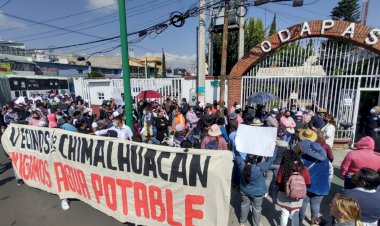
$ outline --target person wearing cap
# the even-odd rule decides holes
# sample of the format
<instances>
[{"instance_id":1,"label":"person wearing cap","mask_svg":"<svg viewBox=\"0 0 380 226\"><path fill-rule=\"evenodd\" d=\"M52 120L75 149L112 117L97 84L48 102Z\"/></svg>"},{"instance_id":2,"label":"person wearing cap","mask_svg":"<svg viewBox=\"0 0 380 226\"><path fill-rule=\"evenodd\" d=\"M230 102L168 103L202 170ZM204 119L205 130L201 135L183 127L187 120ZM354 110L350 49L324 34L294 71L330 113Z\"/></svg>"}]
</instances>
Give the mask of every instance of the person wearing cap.
<instances>
[{"instance_id":1,"label":"person wearing cap","mask_svg":"<svg viewBox=\"0 0 380 226\"><path fill-rule=\"evenodd\" d=\"M219 126L217 124L213 124L208 131L208 133L206 137L202 140L201 145L201 149L223 150L228 150L228 147L226 142L224 138L222 137L222 133Z\"/></svg>"},{"instance_id":2,"label":"person wearing cap","mask_svg":"<svg viewBox=\"0 0 380 226\"><path fill-rule=\"evenodd\" d=\"M296 124L292 117L289 116L291 116L291 112L288 110L286 110L284 114L280 119L280 124L281 128L285 129L286 131L286 135L285 133L284 139L285 141L290 142L291 138L291 135L295 133L295 130Z\"/></svg>"},{"instance_id":3,"label":"person wearing cap","mask_svg":"<svg viewBox=\"0 0 380 226\"><path fill-rule=\"evenodd\" d=\"M327 112L326 111L324 108L319 108L317 114L317 115L312 117L308 124L311 129L315 130L319 130L323 128L325 124L324 119Z\"/></svg>"},{"instance_id":4,"label":"person wearing cap","mask_svg":"<svg viewBox=\"0 0 380 226\"><path fill-rule=\"evenodd\" d=\"M111 128L100 130L95 132L95 135L100 136L102 136L107 135L109 130L117 131L118 136L116 137L127 140L132 140L133 134L131 129L126 125L125 125L121 115L120 117L120 115L113 119L113 125Z\"/></svg>"},{"instance_id":5,"label":"person wearing cap","mask_svg":"<svg viewBox=\"0 0 380 226\"><path fill-rule=\"evenodd\" d=\"M360 139L355 145L357 150L353 150L348 153L345 157L341 165L341 175L344 179L344 189L350 189L355 188L351 181L352 176L362 168L365 167L372 169L380 173L380 153L374 151L375 146L375 142L369 135Z\"/></svg>"},{"instance_id":6,"label":"person wearing cap","mask_svg":"<svg viewBox=\"0 0 380 226\"><path fill-rule=\"evenodd\" d=\"M277 128L279 127L279 123L276 118L277 116L278 111L275 107L274 109L272 109L271 113L266 119L266 126L269 127L273 127Z\"/></svg>"},{"instance_id":7,"label":"person wearing cap","mask_svg":"<svg viewBox=\"0 0 380 226\"><path fill-rule=\"evenodd\" d=\"M237 130L239 123L237 121L237 114L234 112L233 112L229 115L228 119L228 123L227 128L228 133L230 134L235 131L237 131Z\"/></svg>"},{"instance_id":8,"label":"person wearing cap","mask_svg":"<svg viewBox=\"0 0 380 226\"><path fill-rule=\"evenodd\" d=\"M303 115L302 111L297 111L295 115L295 119L296 127L295 126L296 133L300 131L302 129L307 129L307 127L303 122Z\"/></svg>"},{"instance_id":9,"label":"person wearing cap","mask_svg":"<svg viewBox=\"0 0 380 226\"><path fill-rule=\"evenodd\" d=\"M330 175L333 172L330 171L329 160L326 152L321 145L313 141L306 139L304 139L295 146L295 149L298 149L302 154L302 160L305 167L309 170L311 181L311 186L307 188L307 196L304 198L302 206L300 210L299 216L300 224L304 220L307 207L310 203L311 214L311 218L312 224L317 224L321 222L321 219L319 218L320 206L323 198L329 194L330 185L329 181ZM313 140L316 140L316 135L312 130L313 134L309 137Z\"/></svg>"},{"instance_id":10,"label":"person wearing cap","mask_svg":"<svg viewBox=\"0 0 380 226\"><path fill-rule=\"evenodd\" d=\"M240 105L237 105L236 108L235 112L237 115L237 119L236 119L238 123L239 124L244 123L244 121L242 117L242 109Z\"/></svg>"}]
</instances>

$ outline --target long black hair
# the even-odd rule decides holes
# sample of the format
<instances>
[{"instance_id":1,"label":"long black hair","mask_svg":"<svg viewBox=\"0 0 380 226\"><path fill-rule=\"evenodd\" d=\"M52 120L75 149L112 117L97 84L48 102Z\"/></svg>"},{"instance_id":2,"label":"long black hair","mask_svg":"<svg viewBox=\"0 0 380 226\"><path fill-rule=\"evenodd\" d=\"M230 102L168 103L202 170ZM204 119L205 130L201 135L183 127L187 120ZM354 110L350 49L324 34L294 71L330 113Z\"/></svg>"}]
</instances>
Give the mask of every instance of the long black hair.
<instances>
[{"instance_id":1,"label":"long black hair","mask_svg":"<svg viewBox=\"0 0 380 226\"><path fill-rule=\"evenodd\" d=\"M258 160L258 156L256 155L251 154L247 154L245 162L246 164L243 170L243 175L246 183L248 183L250 182L251 174L251 167L253 164L257 164Z\"/></svg>"},{"instance_id":2,"label":"long black hair","mask_svg":"<svg viewBox=\"0 0 380 226\"><path fill-rule=\"evenodd\" d=\"M301 173L304 169L304 165L301 159L301 147L299 142L292 150L286 151L284 153L283 159L281 165L284 181L288 181L286 180L295 172Z\"/></svg>"}]
</instances>

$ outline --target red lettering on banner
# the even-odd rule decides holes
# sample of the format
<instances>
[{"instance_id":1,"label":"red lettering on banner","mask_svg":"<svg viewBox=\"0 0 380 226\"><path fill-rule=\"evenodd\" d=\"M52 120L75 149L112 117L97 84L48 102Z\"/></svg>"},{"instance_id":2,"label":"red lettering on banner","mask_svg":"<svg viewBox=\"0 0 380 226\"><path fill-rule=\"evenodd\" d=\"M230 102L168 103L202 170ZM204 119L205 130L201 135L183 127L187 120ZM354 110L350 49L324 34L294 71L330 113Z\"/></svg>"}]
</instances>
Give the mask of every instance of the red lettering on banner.
<instances>
[{"instance_id":1,"label":"red lettering on banner","mask_svg":"<svg viewBox=\"0 0 380 226\"><path fill-rule=\"evenodd\" d=\"M105 176L103 179L104 187L104 191L106 199L106 203L108 207L109 208L114 211L118 210L117 209L116 190L115 179L110 177Z\"/></svg>"},{"instance_id":2,"label":"red lettering on banner","mask_svg":"<svg viewBox=\"0 0 380 226\"><path fill-rule=\"evenodd\" d=\"M127 188L131 188L132 186L132 182L128 180L117 179L116 181L117 185L119 185L121 189L122 193L122 199L123 209L123 213L126 215L128 215L128 201L127 192Z\"/></svg>"},{"instance_id":3,"label":"red lettering on banner","mask_svg":"<svg viewBox=\"0 0 380 226\"><path fill-rule=\"evenodd\" d=\"M17 170L19 168L18 164L19 156L17 152L13 152L10 154L13 165L13 168L14 166Z\"/></svg>"},{"instance_id":4,"label":"red lettering on banner","mask_svg":"<svg viewBox=\"0 0 380 226\"><path fill-rule=\"evenodd\" d=\"M55 162L54 165L55 172L57 184L58 190L58 192L61 192L63 189L61 187L61 183L63 183L63 186L65 191L69 190L69 187L67 179L64 172L62 163L58 162Z\"/></svg>"},{"instance_id":5,"label":"red lettering on banner","mask_svg":"<svg viewBox=\"0 0 380 226\"><path fill-rule=\"evenodd\" d=\"M182 224L178 222L174 221L173 216L173 198L172 191L168 189L166 189L166 197L167 215L167 223L168 221L169 225L176 226L182 226Z\"/></svg>"},{"instance_id":6,"label":"red lettering on banner","mask_svg":"<svg viewBox=\"0 0 380 226\"><path fill-rule=\"evenodd\" d=\"M145 218L149 218L149 209L147 193L147 189L145 184L137 182L134 182L133 185L134 189L135 207L136 214L139 218L141 215L141 209L143 209ZM141 197L140 195L141 192Z\"/></svg>"},{"instance_id":7,"label":"red lettering on banner","mask_svg":"<svg viewBox=\"0 0 380 226\"><path fill-rule=\"evenodd\" d=\"M186 195L185 202L185 226L193 226L193 221L192 223L193 218L199 219L203 219L203 211L193 209L193 205L203 205L204 203L204 198L203 196L191 195Z\"/></svg>"},{"instance_id":8,"label":"red lettering on banner","mask_svg":"<svg viewBox=\"0 0 380 226\"><path fill-rule=\"evenodd\" d=\"M161 189L155 186L149 186L149 191L150 207L152 219L162 222L165 220L165 207L163 201ZM159 207L160 211L160 215L157 215L157 211L156 207Z\"/></svg>"},{"instance_id":9,"label":"red lettering on banner","mask_svg":"<svg viewBox=\"0 0 380 226\"><path fill-rule=\"evenodd\" d=\"M55 162L54 165L54 169L55 171L58 190L58 192L61 192L62 190L75 192L76 193L90 200L92 200L91 199L86 182L85 176L82 170L73 168L68 165L63 165L59 162ZM61 185L63 182L63 186Z\"/></svg>"},{"instance_id":10,"label":"red lettering on banner","mask_svg":"<svg viewBox=\"0 0 380 226\"><path fill-rule=\"evenodd\" d=\"M27 173L27 167L29 167L25 164L27 164L26 159L26 155L24 155L20 154L20 161L21 159L20 163L19 172L20 173L22 178L25 180L29 180L29 175Z\"/></svg>"},{"instance_id":11,"label":"red lettering on banner","mask_svg":"<svg viewBox=\"0 0 380 226\"><path fill-rule=\"evenodd\" d=\"M46 187L47 185L50 189L52 186L52 184L49 171L48 170L48 165L47 161L44 161L44 173L46 177L47 181L46 179Z\"/></svg>"},{"instance_id":12,"label":"red lettering on banner","mask_svg":"<svg viewBox=\"0 0 380 226\"><path fill-rule=\"evenodd\" d=\"M94 193L96 199L98 204L100 204L100 197L103 196L103 191L102 187L101 176L97 174L91 174L91 180Z\"/></svg>"}]
</instances>

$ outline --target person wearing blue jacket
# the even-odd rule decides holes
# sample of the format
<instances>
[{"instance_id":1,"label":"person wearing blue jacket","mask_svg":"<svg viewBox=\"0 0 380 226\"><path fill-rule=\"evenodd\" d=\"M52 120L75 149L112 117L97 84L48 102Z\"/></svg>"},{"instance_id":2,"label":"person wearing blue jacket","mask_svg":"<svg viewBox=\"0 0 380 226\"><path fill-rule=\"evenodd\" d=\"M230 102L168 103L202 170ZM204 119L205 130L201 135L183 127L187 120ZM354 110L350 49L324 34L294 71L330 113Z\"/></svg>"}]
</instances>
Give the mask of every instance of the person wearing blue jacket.
<instances>
[{"instance_id":1,"label":"person wearing blue jacket","mask_svg":"<svg viewBox=\"0 0 380 226\"><path fill-rule=\"evenodd\" d=\"M240 188L242 197L241 208L240 224L243 225L247 222L250 206L251 203L253 207L252 220L254 226L259 226L261 216L262 204L265 195L268 191L265 181L264 173L270 168L277 154L277 150L275 150L274 155L275 156L267 158L266 161L259 162L262 157L255 155L247 154L245 161L240 155L236 155L236 159L240 174Z\"/></svg>"},{"instance_id":2,"label":"person wearing blue jacket","mask_svg":"<svg viewBox=\"0 0 380 226\"><path fill-rule=\"evenodd\" d=\"M302 152L303 152L302 159L305 167L307 167L309 171L311 180L311 185L307 190L307 195L303 202L302 206L299 213L300 225L302 225L302 222L305 217L307 207L310 202L311 214L311 218L312 224L319 224L321 220L319 218L320 207L323 197L329 194L329 160L326 152L320 144L309 140L303 140L300 144Z\"/></svg>"}]
</instances>

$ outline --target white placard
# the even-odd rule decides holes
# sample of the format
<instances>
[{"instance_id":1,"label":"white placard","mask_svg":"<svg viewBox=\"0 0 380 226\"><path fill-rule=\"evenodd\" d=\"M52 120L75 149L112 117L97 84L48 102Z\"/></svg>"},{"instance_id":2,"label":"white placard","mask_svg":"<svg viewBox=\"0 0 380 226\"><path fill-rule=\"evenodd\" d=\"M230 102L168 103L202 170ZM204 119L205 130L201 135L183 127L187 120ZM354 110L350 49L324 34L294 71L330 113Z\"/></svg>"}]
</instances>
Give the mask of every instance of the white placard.
<instances>
[{"instance_id":1,"label":"white placard","mask_svg":"<svg viewBox=\"0 0 380 226\"><path fill-rule=\"evenodd\" d=\"M253 154L260 156L272 157L274 152L275 147L275 143L277 135L277 128L269 127L264 127L252 126L240 124L237 131L237 135L235 139L236 145L236 149L240 152L246 153Z\"/></svg>"},{"instance_id":2,"label":"white placard","mask_svg":"<svg viewBox=\"0 0 380 226\"><path fill-rule=\"evenodd\" d=\"M122 97L121 94L116 92L112 92L111 94L113 99L114 99L114 100L116 104L116 105L120 106L118 105L124 105L124 102Z\"/></svg>"},{"instance_id":3,"label":"white placard","mask_svg":"<svg viewBox=\"0 0 380 226\"><path fill-rule=\"evenodd\" d=\"M348 98L343 100L344 102L344 106L352 106L353 102L352 99Z\"/></svg>"},{"instance_id":4,"label":"white placard","mask_svg":"<svg viewBox=\"0 0 380 226\"><path fill-rule=\"evenodd\" d=\"M293 99L297 100L298 98L298 93L294 93L296 92L292 93L291 92L289 99Z\"/></svg>"}]
</instances>

